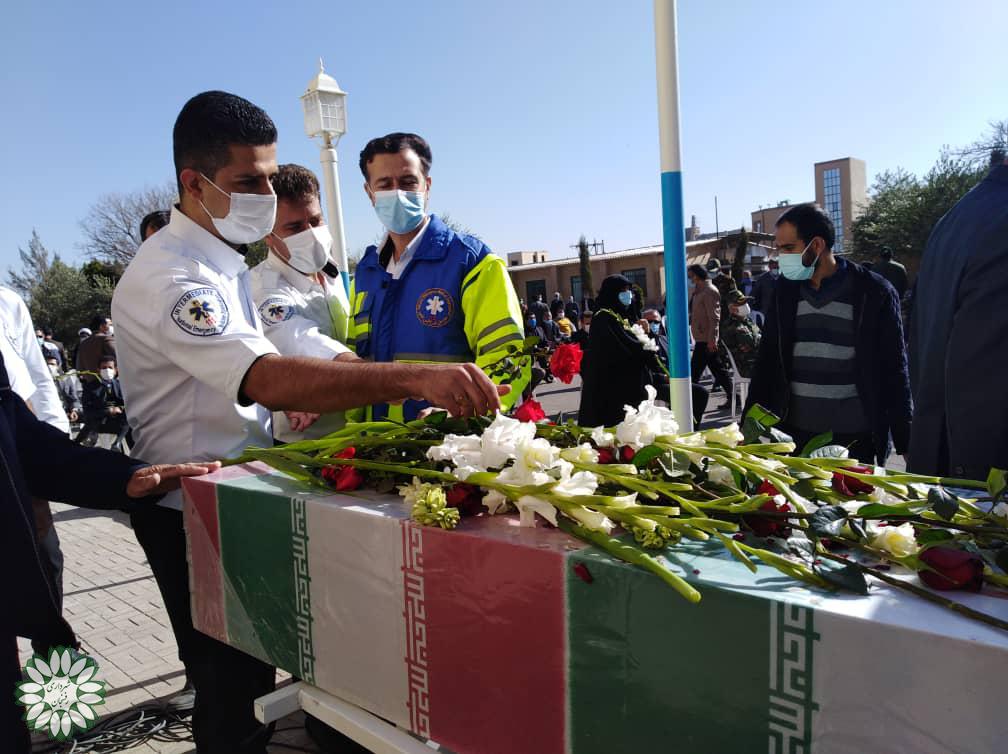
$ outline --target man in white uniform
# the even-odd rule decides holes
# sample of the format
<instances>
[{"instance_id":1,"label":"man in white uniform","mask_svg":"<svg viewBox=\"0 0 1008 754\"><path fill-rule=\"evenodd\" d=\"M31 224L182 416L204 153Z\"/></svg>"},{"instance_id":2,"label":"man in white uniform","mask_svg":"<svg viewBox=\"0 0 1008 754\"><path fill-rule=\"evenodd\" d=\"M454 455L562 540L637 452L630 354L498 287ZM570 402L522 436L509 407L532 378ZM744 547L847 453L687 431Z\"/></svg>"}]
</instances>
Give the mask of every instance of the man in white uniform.
<instances>
[{"instance_id":1,"label":"man in white uniform","mask_svg":"<svg viewBox=\"0 0 1008 754\"><path fill-rule=\"evenodd\" d=\"M4 336L0 341L0 348L13 392L20 396L38 418L66 434L70 431L69 421L57 388L37 339L36 329L26 305L17 293L6 287L0 285L0 318ZM43 558L43 566L61 606L63 591L63 557L48 501L34 498L32 502L39 545Z\"/></svg>"},{"instance_id":2,"label":"man in white uniform","mask_svg":"<svg viewBox=\"0 0 1008 754\"><path fill-rule=\"evenodd\" d=\"M349 304L345 289L330 255L332 238L321 214L319 179L309 170L299 165L281 164L271 184L277 196L277 214L273 229L264 241L270 250L265 260L250 270L250 284L253 298L266 335L281 354L343 360L358 359L345 345L348 328ZM273 417L273 437L284 442L320 438L341 428L346 421L341 412L326 415L315 421L315 414L274 412Z\"/></svg>"},{"instance_id":3,"label":"man in white uniform","mask_svg":"<svg viewBox=\"0 0 1008 754\"><path fill-rule=\"evenodd\" d=\"M419 397L435 405L459 405L462 414L476 415L496 410L502 393L474 364L382 364L280 355L264 334L249 287L243 256L244 245L264 238L273 229L277 202L270 181L277 172L275 127L268 115L254 104L232 94L212 90L193 97L181 110L173 130L174 158L181 202L172 210L170 224L143 243L121 279L113 299L120 373L137 455L157 464L172 459L216 459L232 457L249 445L271 445L270 410L331 413L364 405ZM180 493L166 495L161 505L132 514L133 526L159 584L186 669L196 691L193 719L194 739L201 754L264 752L268 733L254 718L252 701L273 688L274 668L193 630Z\"/></svg>"}]
</instances>

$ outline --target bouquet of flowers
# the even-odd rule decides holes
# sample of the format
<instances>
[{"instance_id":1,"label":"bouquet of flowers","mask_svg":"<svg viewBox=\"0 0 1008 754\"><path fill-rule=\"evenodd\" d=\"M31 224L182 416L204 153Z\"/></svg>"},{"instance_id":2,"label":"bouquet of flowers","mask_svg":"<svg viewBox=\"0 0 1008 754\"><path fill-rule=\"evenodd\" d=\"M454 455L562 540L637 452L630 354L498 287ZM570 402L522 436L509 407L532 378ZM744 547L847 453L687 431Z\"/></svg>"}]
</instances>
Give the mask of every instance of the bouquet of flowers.
<instances>
[{"instance_id":1,"label":"bouquet of flowers","mask_svg":"<svg viewBox=\"0 0 1008 754\"><path fill-rule=\"evenodd\" d=\"M440 412L410 423L380 422L353 423L325 438L270 448L251 448L233 463L259 459L306 484L349 493L365 485L384 492L397 490L418 524L452 529L464 525L468 516L516 513L523 526L555 526L627 562L652 572L692 603L702 596L665 557L682 539L714 541L751 571L758 560L801 582L822 589L868 593L868 575L973 618L1008 630L1008 622L976 611L931 590L1008 587L1008 504L1000 501L1007 484L1005 471L992 470L987 481L950 479L895 472L856 461L824 434L800 449L774 426L778 419L756 406L742 425L681 434L671 410L656 404L654 390L648 387L648 397L636 407L626 406L624 420L614 427L584 427L503 416L461 419ZM889 573L892 563L916 572L925 586Z\"/></svg>"}]
</instances>

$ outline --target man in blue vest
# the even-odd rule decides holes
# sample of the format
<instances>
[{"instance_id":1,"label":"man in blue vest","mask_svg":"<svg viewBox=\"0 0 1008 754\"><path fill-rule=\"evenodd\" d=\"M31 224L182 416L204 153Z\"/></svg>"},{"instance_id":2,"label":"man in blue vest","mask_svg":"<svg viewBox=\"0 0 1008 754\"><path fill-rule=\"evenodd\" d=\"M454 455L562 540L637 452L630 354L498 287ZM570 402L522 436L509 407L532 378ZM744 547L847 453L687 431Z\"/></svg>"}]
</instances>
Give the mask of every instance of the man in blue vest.
<instances>
[{"instance_id":1,"label":"man in blue vest","mask_svg":"<svg viewBox=\"0 0 1008 754\"><path fill-rule=\"evenodd\" d=\"M524 334L520 305L503 262L479 239L456 232L435 215L427 214L430 186L431 149L425 140L415 134L393 133L370 141L361 153L359 165L365 179L365 189L387 234L378 246L369 246L357 268L351 295L350 345L361 358L382 362L473 362L489 373L499 370L499 362L523 344ZM379 404L369 407L373 419L413 420L428 403L408 399L403 405ZM524 358L517 375L495 376L495 381L508 381L513 389L501 399L504 409L511 407L529 382L530 366ZM459 395L456 405L441 406L453 412L465 412L465 395Z\"/></svg>"}]
</instances>

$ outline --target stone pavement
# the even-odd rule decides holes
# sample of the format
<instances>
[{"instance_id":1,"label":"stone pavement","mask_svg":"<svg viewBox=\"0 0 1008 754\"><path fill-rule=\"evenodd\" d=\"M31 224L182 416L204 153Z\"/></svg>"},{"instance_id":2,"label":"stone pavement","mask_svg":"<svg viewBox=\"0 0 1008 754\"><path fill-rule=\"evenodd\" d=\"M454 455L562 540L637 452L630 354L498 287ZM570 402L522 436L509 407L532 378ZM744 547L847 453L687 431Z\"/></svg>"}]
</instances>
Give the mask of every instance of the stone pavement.
<instances>
[{"instance_id":1,"label":"stone pavement","mask_svg":"<svg viewBox=\"0 0 1008 754\"><path fill-rule=\"evenodd\" d=\"M126 515L119 512L95 511L53 503L53 512L65 559L64 574L64 612L85 648L98 661L98 679L107 683L106 704L97 710L102 717L173 695L184 685L184 672L160 594L142 549L136 541ZM298 714L277 722L277 729L288 729L274 735L274 742L296 746L311 752L319 751L303 731L302 716ZM174 743L154 741L122 751L167 754L195 752L192 742ZM23 662L30 658L31 650L28 641L18 640ZM280 673L277 681L286 682L290 676ZM271 751L290 751L279 746L271 746Z\"/></svg>"}]
</instances>

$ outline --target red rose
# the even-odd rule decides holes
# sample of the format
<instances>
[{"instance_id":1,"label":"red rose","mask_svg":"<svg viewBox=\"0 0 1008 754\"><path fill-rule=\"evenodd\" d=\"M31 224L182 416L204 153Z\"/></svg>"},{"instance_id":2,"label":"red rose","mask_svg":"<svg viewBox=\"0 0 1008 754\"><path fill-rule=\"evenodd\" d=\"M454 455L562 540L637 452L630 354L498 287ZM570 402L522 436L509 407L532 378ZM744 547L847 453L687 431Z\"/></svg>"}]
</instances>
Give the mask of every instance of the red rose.
<instances>
[{"instance_id":1,"label":"red rose","mask_svg":"<svg viewBox=\"0 0 1008 754\"><path fill-rule=\"evenodd\" d=\"M852 497L863 494L869 494L874 490L873 486L859 479L846 475L841 472L834 472L832 480L832 489L844 495ZM872 468L864 466L854 466L849 468L850 471L863 474L872 474Z\"/></svg>"},{"instance_id":2,"label":"red rose","mask_svg":"<svg viewBox=\"0 0 1008 754\"><path fill-rule=\"evenodd\" d=\"M628 446L622 446L620 449L620 457L623 463L631 463L636 454L636 452L632 447Z\"/></svg>"},{"instance_id":3,"label":"red rose","mask_svg":"<svg viewBox=\"0 0 1008 754\"><path fill-rule=\"evenodd\" d=\"M578 344L562 344L556 348L550 359L549 366L552 374L566 384L570 384L574 376L579 374L583 352Z\"/></svg>"},{"instance_id":4,"label":"red rose","mask_svg":"<svg viewBox=\"0 0 1008 754\"><path fill-rule=\"evenodd\" d=\"M329 466L321 469L321 476L339 491L351 491L357 489L363 485L364 481L364 475L356 468L349 466Z\"/></svg>"},{"instance_id":5,"label":"red rose","mask_svg":"<svg viewBox=\"0 0 1008 754\"><path fill-rule=\"evenodd\" d=\"M756 515L743 516L743 521L757 536L764 537L776 536L782 538L788 538L791 533L791 527L786 518L773 518ZM792 511L787 503L778 504L771 498L762 505L759 510L782 513ZM764 485L770 484L765 481Z\"/></svg>"},{"instance_id":6,"label":"red rose","mask_svg":"<svg viewBox=\"0 0 1008 754\"><path fill-rule=\"evenodd\" d=\"M547 416L540 403L530 398L523 402L519 408L514 413L512 417L524 422L537 422Z\"/></svg>"},{"instance_id":7,"label":"red rose","mask_svg":"<svg viewBox=\"0 0 1008 754\"><path fill-rule=\"evenodd\" d=\"M463 483L457 483L446 490L447 506L459 508L460 515L467 516L476 515L484 510L482 503L482 494L479 487Z\"/></svg>"},{"instance_id":8,"label":"red rose","mask_svg":"<svg viewBox=\"0 0 1008 754\"><path fill-rule=\"evenodd\" d=\"M919 556L920 560L935 570L921 570L918 575L927 586L937 590L953 590L980 591L983 583L984 562L978 555L957 549L945 547L934 547L923 551Z\"/></svg>"},{"instance_id":9,"label":"red rose","mask_svg":"<svg viewBox=\"0 0 1008 754\"><path fill-rule=\"evenodd\" d=\"M774 484L767 480L764 480L758 488L755 494L764 494L769 495L772 497L781 494Z\"/></svg>"},{"instance_id":10,"label":"red rose","mask_svg":"<svg viewBox=\"0 0 1008 754\"><path fill-rule=\"evenodd\" d=\"M597 451L599 456L598 461L599 464L611 464L616 462L617 458L614 449L606 447L602 448L598 448Z\"/></svg>"},{"instance_id":11,"label":"red rose","mask_svg":"<svg viewBox=\"0 0 1008 754\"><path fill-rule=\"evenodd\" d=\"M348 447L336 454L334 457L342 459L351 459L355 457L356 453L354 446L348 446Z\"/></svg>"}]
</instances>

